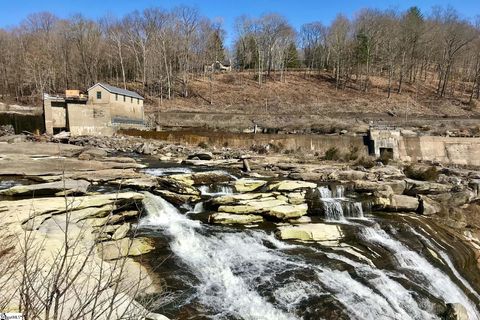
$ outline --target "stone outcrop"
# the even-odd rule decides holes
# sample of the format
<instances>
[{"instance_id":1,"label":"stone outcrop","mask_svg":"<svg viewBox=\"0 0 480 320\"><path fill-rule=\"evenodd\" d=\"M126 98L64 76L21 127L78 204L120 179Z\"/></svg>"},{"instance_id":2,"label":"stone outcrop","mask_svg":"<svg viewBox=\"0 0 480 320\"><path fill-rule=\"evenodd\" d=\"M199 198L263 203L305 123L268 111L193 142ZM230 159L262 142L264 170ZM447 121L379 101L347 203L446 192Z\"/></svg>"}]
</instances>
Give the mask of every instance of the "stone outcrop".
<instances>
[{"instance_id":1,"label":"stone outcrop","mask_svg":"<svg viewBox=\"0 0 480 320\"><path fill-rule=\"evenodd\" d=\"M289 180L285 180L269 185L268 188L269 190L274 191L289 192L298 190L316 188L317 184L316 183L301 181Z\"/></svg>"},{"instance_id":2,"label":"stone outcrop","mask_svg":"<svg viewBox=\"0 0 480 320\"><path fill-rule=\"evenodd\" d=\"M20 185L9 188L10 189L0 190L0 195L9 196L35 196L58 195L71 195L76 194L78 195L87 193L87 189L90 185L89 181L79 180L63 179L65 180L46 183L26 185Z\"/></svg>"},{"instance_id":3,"label":"stone outcrop","mask_svg":"<svg viewBox=\"0 0 480 320\"><path fill-rule=\"evenodd\" d=\"M219 212L220 213L215 213L209 216L209 222L216 224L251 224L260 223L264 221L263 217L258 215L248 214L233 214L229 213Z\"/></svg>"},{"instance_id":4,"label":"stone outcrop","mask_svg":"<svg viewBox=\"0 0 480 320\"><path fill-rule=\"evenodd\" d=\"M236 191L241 193L246 192L252 192L257 190L267 184L267 182L268 181L243 178L244 179L239 179L235 181L234 186Z\"/></svg>"},{"instance_id":5,"label":"stone outcrop","mask_svg":"<svg viewBox=\"0 0 480 320\"><path fill-rule=\"evenodd\" d=\"M97 248L102 259L107 260L113 260L128 256L136 256L151 252L154 248L150 239L146 238L135 238L131 239L127 238L122 239L113 241L105 241L98 244Z\"/></svg>"},{"instance_id":6,"label":"stone outcrop","mask_svg":"<svg viewBox=\"0 0 480 320\"><path fill-rule=\"evenodd\" d=\"M312 224L302 224L295 226L283 226L278 228L275 234L279 238L285 240L292 240L315 241L338 241L342 239L344 235L340 226L320 223L314 223Z\"/></svg>"}]
</instances>

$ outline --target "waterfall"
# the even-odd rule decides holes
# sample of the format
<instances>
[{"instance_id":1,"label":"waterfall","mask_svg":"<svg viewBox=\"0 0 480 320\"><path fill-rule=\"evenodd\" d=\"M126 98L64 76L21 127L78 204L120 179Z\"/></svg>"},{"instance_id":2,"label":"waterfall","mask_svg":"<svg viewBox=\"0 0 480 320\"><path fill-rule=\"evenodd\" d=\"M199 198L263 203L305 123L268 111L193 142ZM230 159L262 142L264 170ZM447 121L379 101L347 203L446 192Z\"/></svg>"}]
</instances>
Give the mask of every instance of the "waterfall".
<instances>
[{"instance_id":1,"label":"waterfall","mask_svg":"<svg viewBox=\"0 0 480 320\"><path fill-rule=\"evenodd\" d=\"M204 207L204 203L203 202L199 202L197 203L196 203L193 209L192 213L201 213L205 211Z\"/></svg>"},{"instance_id":2,"label":"waterfall","mask_svg":"<svg viewBox=\"0 0 480 320\"><path fill-rule=\"evenodd\" d=\"M355 202L345 197L345 190L344 186L340 185L336 185L332 191L328 187L322 186L317 188L319 196L319 199L323 206L326 220L331 221L346 221L346 218L362 218L364 217L362 205L360 202Z\"/></svg>"},{"instance_id":3,"label":"waterfall","mask_svg":"<svg viewBox=\"0 0 480 320\"><path fill-rule=\"evenodd\" d=\"M195 275L201 283L196 288L199 301L213 310L217 313L217 318L226 318L237 317L245 319L296 319L296 317L277 308L262 297L255 290L244 278L236 275L238 266L247 261L250 268L248 276L254 278L271 263L281 263L282 258L274 253L274 251L264 246L258 238L245 236L243 233L210 235L203 235L199 222L190 220L181 214L176 208L160 197L147 193L143 204L148 214L139 225L161 228L172 238L171 249Z\"/></svg>"},{"instance_id":4,"label":"waterfall","mask_svg":"<svg viewBox=\"0 0 480 320\"><path fill-rule=\"evenodd\" d=\"M426 290L438 298L444 300L448 303L460 303L466 308L471 319L480 319L480 315L475 306L459 287L445 274L439 269L431 265L426 259L391 237L383 230L370 227L366 227L361 231L362 235L366 240L380 245L388 249L393 255L399 267L408 272L411 280L424 286Z\"/></svg>"},{"instance_id":5,"label":"waterfall","mask_svg":"<svg viewBox=\"0 0 480 320\"><path fill-rule=\"evenodd\" d=\"M203 185L198 188L202 195L213 196L218 196L230 194L233 194L233 187L228 185L223 184L219 184L211 186L207 185Z\"/></svg>"},{"instance_id":6,"label":"waterfall","mask_svg":"<svg viewBox=\"0 0 480 320\"><path fill-rule=\"evenodd\" d=\"M188 283L194 290L186 303L192 303L208 314L213 314L213 319L296 319L305 312L305 304L311 301L327 301L333 299L343 306L342 313L352 319L436 319L435 307L422 293L418 293L405 286L405 282L410 279L438 298L450 302L459 302L467 308L472 319L478 318L476 308L465 295L448 277L418 254L413 252L381 230L359 225L359 232L370 243L376 243L386 248L398 262L398 268L392 271L377 269L373 263L356 262L341 253L323 252L321 248L284 242L261 230L239 230L218 226L205 225L189 219L161 197L145 193L144 206L148 214L139 223L141 227L159 231L169 238L171 251L181 264L179 268L186 270L197 279ZM337 270L327 267L324 262L336 260L351 266ZM322 314L315 314L319 319Z\"/></svg>"}]
</instances>

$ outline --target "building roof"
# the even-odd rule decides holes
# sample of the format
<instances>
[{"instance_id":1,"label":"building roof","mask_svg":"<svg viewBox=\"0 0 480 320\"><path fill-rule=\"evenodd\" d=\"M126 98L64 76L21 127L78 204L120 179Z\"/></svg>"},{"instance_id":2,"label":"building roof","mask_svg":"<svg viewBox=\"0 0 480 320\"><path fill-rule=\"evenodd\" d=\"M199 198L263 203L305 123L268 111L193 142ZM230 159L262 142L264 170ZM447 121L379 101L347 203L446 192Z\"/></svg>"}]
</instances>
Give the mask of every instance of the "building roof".
<instances>
[{"instance_id":1,"label":"building roof","mask_svg":"<svg viewBox=\"0 0 480 320\"><path fill-rule=\"evenodd\" d=\"M89 91L93 88L97 86L97 85L103 87L103 88L111 93L119 94L122 95L134 98L137 98L143 100L145 99L137 93L135 92L124 89L123 89L116 87L103 83L97 83L88 89L87 91Z\"/></svg>"}]
</instances>

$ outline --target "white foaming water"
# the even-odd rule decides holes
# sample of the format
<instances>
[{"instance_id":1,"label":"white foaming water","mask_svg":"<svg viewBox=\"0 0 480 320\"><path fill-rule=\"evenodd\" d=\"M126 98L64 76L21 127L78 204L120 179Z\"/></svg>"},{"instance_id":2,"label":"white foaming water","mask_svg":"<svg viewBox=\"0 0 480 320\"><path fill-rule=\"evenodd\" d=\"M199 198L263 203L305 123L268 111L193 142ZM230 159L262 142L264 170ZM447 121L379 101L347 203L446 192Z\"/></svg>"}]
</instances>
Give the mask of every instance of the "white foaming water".
<instances>
[{"instance_id":1,"label":"white foaming water","mask_svg":"<svg viewBox=\"0 0 480 320\"><path fill-rule=\"evenodd\" d=\"M317 188L320 198L319 200L323 203L325 218L329 221L345 221L346 217L351 218L362 218L364 217L362 205L360 202L354 202L349 199L345 198L345 188L341 185L336 185L333 193L328 187L322 186Z\"/></svg>"},{"instance_id":2,"label":"white foaming water","mask_svg":"<svg viewBox=\"0 0 480 320\"><path fill-rule=\"evenodd\" d=\"M440 249L424 236L416 231L414 229L410 228L411 232L418 236L419 237L428 244L431 248L435 250L445 262L456 277L473 295L479 299L480 299L480 295L474 290L465 278L463 278L455 267L453 263L447 253Z\"/></svg>"},{"instance_id":3,"label":"white foaming water","mask_svg":"<svg viewBox=\"0 0 480 320\"><path fill-rule=\"evenodd\" d=\"M438 298L443 300L448 303L461 303L467 309L470 319L480 319L480 315L476 307L457 285L446 275L442 271L430 264L427 260L398 241L390 237L384 230L379 230L371 227L367 227L361 231L363 237L367 240L378 244L389 249L396 259L400 268L406 269L413 272L418 279L416 282L426 288L430 293Z\"/></svg>"},{"instance_id":4,"label":"white foaming water","mask_svg":"<svg viewBox=\"0 0 480 320\"><path fill-rule=\"evenodd\" d=\"M144 173L155 176L163 176L172 174L191 173L192 173L192 169L185 167L167 167L165 168L149 168L142 170Z\"/></svg>"},{"instance_id":5,"label":"white foaming water","mask_svg":"<svg viewBox=\"0 0 480 320\"><path fill-rule=\"evenodd\" d=\"M232 186L219 184L220 185L214 185L213 188L207 185L203 185L198 188L202 195L213 196L218 196L230 194L233 194L233 190Z\"/></svg>"},{"instance_id":6,"label":"white foaming water","mask_svg":"<svg viewBox=\"0 0 480 320\"><path fill-rule=\"evenodd\" d=\"M196 203L193 209L193 213L201 213L205 211L204 208L204 204L203 202L199 202L197 203Z\"/></svg>"},{"instance_id":7,"label":"white foaming water","mask_svg":"<svg viewBox=\"0 0 480 320\"><path fill-rule=\"evenodd\" d=\"M354 261L344 256L333 253L326 253L327 257L341 261L355 267L356 272L372 286L382 296L381 300L381 308L387 310L389 314L394 313L398 319L433 319L437 318L431 314L433 313L431 304L428 311L422 309L414 299L412 292L406 289L397 282L393 280L383 271L372 267L372 266ZM369 318L373 315L370 306L366 305L355 308L355 313L363 318ZM344 303L350 303L350 297L344 296ZM376 313L374 318L378 319L381 315ZM384 304L384 299L389 302L389 306Z\"/></svg>"},{"instance_id":8,"label":"white foaming water","mask_svg":"<svg viewBox=\"0 0 480 320\"><path fill-rule=\"evenodd\" d=\"M235 275L235 269L246 262L251 268L247 276L254 278L271 264L281 264L283 258L263 245L263 243L254 237L249 237L242 233L224 233L206 236L201 234L199 224L195 223L179 213L177 209L160 197L146 193L144 204L149 216L140 222L142 226L149 226L162 227L172 238L171 249L190 269L201 283L197 286L198 298L202 304L211 308L216 312L216 318L222 318L234 316L245 319L296 319L296 317L276 308L261 296L242 277Z\"/></svg>"},{"instance_id":9,"label":"white foaming water","mask_svg":"<svg viewBox=\"0 0 480 320\"><path fill-rule=\"evenodd\" d=\"M296 254L289 256L287 250L302 249L303 245L293 245L285 243L262 231L254 231L228 232L229 229L205 226L180 214L176 208L160 197L147 193L143 203L149 215L140 221L140 225L160 229L171 238L170 245L175 256L183 262L199 281L195 286L197 303L213 311L216 319L240 318L245 319L296 319L295 312L302 302L311 297L330 294L345 307L348 315L353 319L435 319L434 313L426 299L418 300L418 296L394 280L403 276L399 271L387 272L334 253L327 253L327 258L340 260L352 266L359 279L353 278L349 272L333 270L305 260ZM468 309L472 319L476 319L477 314L474 307L459 288L443 273L429 264L425 259L412 252L413 256L399 263L403 269L410 268L423 275L417 279L417 283L424 286L430 293L449 302L460 302ZM385 234L372 228L367 228L365 239L382 244L396 256L409 256L408 249ZM276 275L285 271L312 274L317 278L310 281L301 280L293 276L280 283L276 283ZM269 286L276 304L266 300L257 290Z\"/></svg>"}]
</instances>

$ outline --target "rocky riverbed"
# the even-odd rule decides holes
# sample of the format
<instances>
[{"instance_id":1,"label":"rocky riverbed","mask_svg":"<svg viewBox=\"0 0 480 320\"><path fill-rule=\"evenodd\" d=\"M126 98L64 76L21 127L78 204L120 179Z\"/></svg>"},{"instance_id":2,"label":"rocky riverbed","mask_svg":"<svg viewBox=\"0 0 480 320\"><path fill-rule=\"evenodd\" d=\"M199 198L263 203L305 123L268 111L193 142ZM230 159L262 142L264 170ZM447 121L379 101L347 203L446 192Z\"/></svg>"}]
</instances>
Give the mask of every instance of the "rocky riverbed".
<instances>
[{"instance_id":1,"label":"rocky riverbed","mask_svg":"<svg viewBox=\"0 0 480 320\"><path fill-rule=\"evenodd\" d=\"M242 232L278 247L307 243L328 256L339 250L350 251L343 259L357 259L377 268L373 275L384 277L382 265L390 258L383 251L403 252L413 245L403 238L403 233L419 233L428 257L422 269L434 268L427 262L437 257L447 269L451 262L453 277L459 268L462 275L451 283L447 275L442 283L456 293L441 303L442 293L435 287L422 286L429 294L418 293L432 305L408 311L403 307L385 307L384 314L420 318L428 314L460 319L467 315L478 316L476 286L478 268L477 261L480 251L480 172L473 169L444 167L437 163L423 163L337 162L320 160L318 155L261 153L250 150L215 149L204 146L191 147L132 137L117 136L112 138L66 137L41 138L10 136L0 140L0 203L2 235L0 241L10 245L1 254L14 260L27 252L20 240L28 238L30 248L39 248L36 260L46 262L35 266L36 272L52 269L68 243L82 248L73 249L75 258L84 262L81 268L71 261L72 279L63 283L77 293L102 284L109 288L98 292L114 306L115 312L144 314L144 318L161 319L160 315L151 311L162 311L144 301L164 296L170 284L156 269L152 262L159 249L158 237L172 238L171 252L190 267L200 267L189 258L183 258L186 248L178 247L186 240L177 232L189 232L199 243L210 247L212 238L190 224L213 225L212 234ZM338 313L337 304L345 305L346 301L335 293L337 285L322 283L321 287L332 295L331 305L323 301L317 308L330 314L332 318L347 318L356 313L347 311ZM269 318L311 317L310 311L287 310L277 296L269 298L272 288L259 295L273 304ZM5 309L15 311L20 302L14 291L26 278L19 268L0 277L12 293ZM195 302L200 308L185 303L175 309L189 308L191 313L202 312L208 316L215 308L197 296ZM459 256L447 250L447 259L441 255L444 241L454 241ZM196 281L205 281L223 287L211 273L196 274ZM121 260L122 269L119 278L100 277L94 284L92 274L116 273ZM231 302L235 313L226 313L225 318L241 318L246 309ZM322 264L313 258L301 249L302 263ZM72 310L81 304L76 294L68 298ZM183 223L183 216L172 205L195 217ZM219 266L216 260L210 262L224 273L231 260ZM148 229L153 224L165 231L158 234ZM264 238L264 233L248 230L265 230L276 238ZM288 265L293 261L279 255L277 260ZM372 255L367 243L380 245ZM399 233L390 234L391 230L398 228L397 219L402 221ZM182 318L181 313L168 310L171 317ZM269 248L257 247L273 258ZM351 268L359 272L356 262L349 262ZM46 272L42 282L55 276ZM431 277L430 273L422 275L422 281ZM263 316L256 311L249 318ZM386 224L390 226L389 234L384 233ZM375 301L364 301L364 308ZM220 256L224 249L215 247ZM359 317L376 314L358 313ZM327 270L315 270L325 275ZM291 294L299 289L289 288ZM404 231L409 225L413 231ZM51 293L45 288L44 296Z\"/></svg>"}]
</instances>

